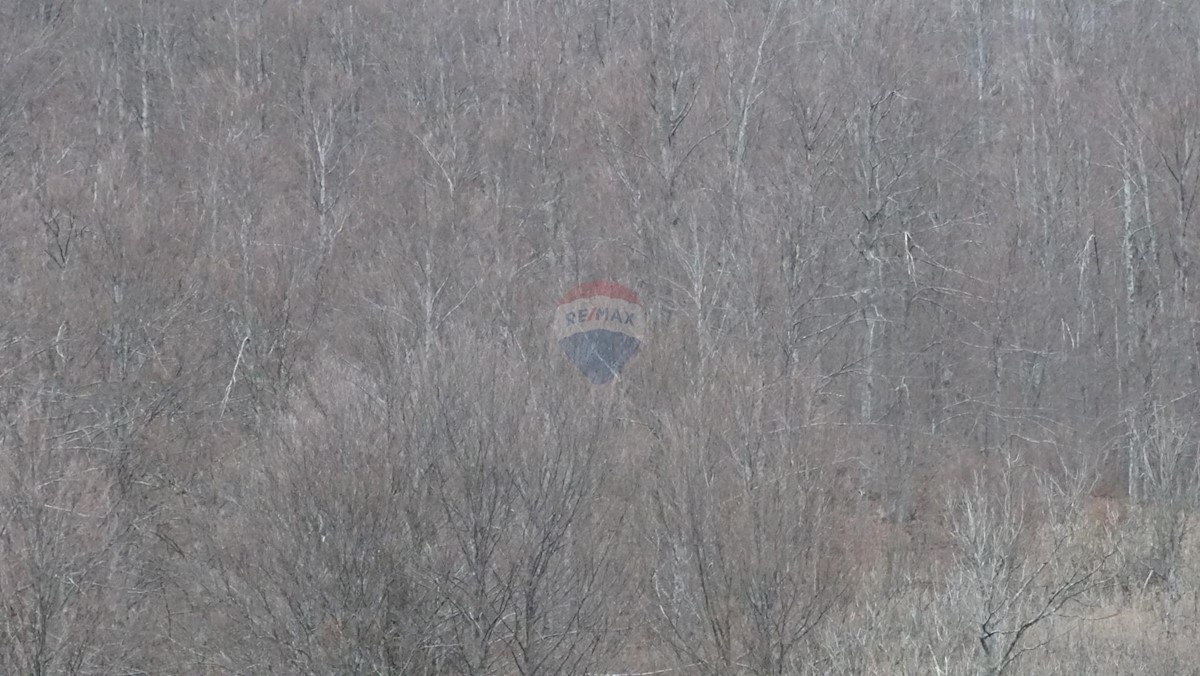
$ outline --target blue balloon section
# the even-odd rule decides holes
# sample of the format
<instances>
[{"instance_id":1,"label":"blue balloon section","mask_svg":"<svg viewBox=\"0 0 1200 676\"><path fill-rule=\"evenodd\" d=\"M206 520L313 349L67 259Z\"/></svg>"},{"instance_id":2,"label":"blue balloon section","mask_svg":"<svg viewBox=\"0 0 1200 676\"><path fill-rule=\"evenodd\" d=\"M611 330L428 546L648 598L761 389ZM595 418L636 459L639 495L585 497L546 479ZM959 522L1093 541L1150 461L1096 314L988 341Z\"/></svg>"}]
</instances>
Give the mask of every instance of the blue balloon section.
<instances>
[{"instance_id":1,"label":"blue balloon section","mask_svg":"<svg viewBox=\"0 0 1200 676\"><path fill-rule=\"evenodd\" d=\"M640 344L639 340L632 336L605 329L594 329L561 339L559 343L565 355L593 384L602 385L611 381L625 364L634 356Z\"/></svg>"},{"instance_id":2,"label":"blue balloon section","mask_svg":"<svg viewBox=\"0 0 1200 676\"><path fill-rule=\"evenodd\" d=\"M644 319L641 306L635 294L624 286L610 281L603 280L585 283L568 292L559 303L555 312L555 330L559 344L568 360L580 370L593 384L602 385L613 381L622 369L636 354L643 338Z\"/></svg>"}]
</instances>

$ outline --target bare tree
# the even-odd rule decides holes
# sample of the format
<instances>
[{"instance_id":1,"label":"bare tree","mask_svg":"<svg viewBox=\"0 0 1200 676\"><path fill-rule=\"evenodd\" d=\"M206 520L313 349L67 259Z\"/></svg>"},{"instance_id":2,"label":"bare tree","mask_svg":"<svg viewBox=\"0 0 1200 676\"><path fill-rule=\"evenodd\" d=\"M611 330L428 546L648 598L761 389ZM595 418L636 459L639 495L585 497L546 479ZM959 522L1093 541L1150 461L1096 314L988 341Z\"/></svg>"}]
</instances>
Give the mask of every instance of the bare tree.
<instances>
[{"instance_id":1,"label":"bare tree","mask_svg":"<svg viewBox=\"0 0 1200 676\"><path fill-rule=\"evenodd\" d=\"M832 525L830 496L819 487L825 474L820 463L807 457L795 436L771 431L766 423L771 408L750 381L732 390L717 386L704 392L702 409L683 408L663 429L656 452L660 457L653 492L654 522L646 537L655 544L656 556L649 610L660 634L681 661L708 673L783 674L805 669L806 640L838 600L845 570L837 570L838 551L828 533Z\"/></svg>"},{"instance_id":2,"label":"bare tree","mask_svg":"<svg viewBox=\"0 0 1200 676\"><path fill-rule=\"evenodd\" d=\"M1025 654L1044 648L1054 635L1038 634L1043 625L1068 612L1072 604L1102 583L1106 564L1115 551L1088 542L1077 525L1057 511L1077 505L1076 496L1060 493L1059 483L1043 481L1040 492L1035 478L1010 454L987 476L980 474L947 507L949 532L955 546L956 560L951 593L961 605L964 621L972 622L978 644L978 673L991 676L1006 673L1015 668ZM1060 515L1043 521L1038 512L1044 508Z\"/></svg>"}]
</instances>

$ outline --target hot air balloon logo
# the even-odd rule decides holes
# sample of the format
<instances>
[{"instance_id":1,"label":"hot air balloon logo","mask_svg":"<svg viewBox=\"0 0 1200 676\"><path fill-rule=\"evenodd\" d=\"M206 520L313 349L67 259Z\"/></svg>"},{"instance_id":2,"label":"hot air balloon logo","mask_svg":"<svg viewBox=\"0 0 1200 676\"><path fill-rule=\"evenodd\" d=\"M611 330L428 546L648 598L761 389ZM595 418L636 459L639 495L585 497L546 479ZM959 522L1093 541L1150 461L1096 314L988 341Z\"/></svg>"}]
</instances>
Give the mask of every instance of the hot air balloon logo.
<instances>
[{"instance_id":1,"label":"hot air balloon logo","mask_svg":"<svg viewBox=\"0 0 1200 676\"><path fill-rule=\"evenodd\" d=\"M560 346L568 360L573 364L594 384L605 384L614 379L621 369L636 353L641 343L644 319L637 296L626 287L612 281L602 280L582 284L568 292L558 304L555 314L555 330Z\"/></svg>"}]
</instances>

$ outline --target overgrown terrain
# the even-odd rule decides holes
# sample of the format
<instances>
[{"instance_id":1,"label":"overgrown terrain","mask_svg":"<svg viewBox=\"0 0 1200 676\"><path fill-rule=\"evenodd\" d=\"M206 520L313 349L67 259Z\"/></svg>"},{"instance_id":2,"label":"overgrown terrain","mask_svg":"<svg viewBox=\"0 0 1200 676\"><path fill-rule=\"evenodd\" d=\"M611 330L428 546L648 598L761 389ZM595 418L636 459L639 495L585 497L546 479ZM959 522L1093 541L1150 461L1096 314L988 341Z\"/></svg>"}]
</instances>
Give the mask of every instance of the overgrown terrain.
<instances>
[{"instance_id":1,"label":"overgrown terrain","mask_svg":"<svg viewBox=\"0 0 1200 676\"><path fill-rule=\"evenodd\" d=\"M1200 5L1182 0L393 0L0 0L0 674L680 674L1039 674L1191 674L1200 660L1200 546L1193 533L1200 484L1200 312L1196 199L1200 191ZM640 353L609 386L592 386L562 358L548 324L563 292L589 279L613 279L634 289L651 321Z\"/></svg>"}]
</instances>

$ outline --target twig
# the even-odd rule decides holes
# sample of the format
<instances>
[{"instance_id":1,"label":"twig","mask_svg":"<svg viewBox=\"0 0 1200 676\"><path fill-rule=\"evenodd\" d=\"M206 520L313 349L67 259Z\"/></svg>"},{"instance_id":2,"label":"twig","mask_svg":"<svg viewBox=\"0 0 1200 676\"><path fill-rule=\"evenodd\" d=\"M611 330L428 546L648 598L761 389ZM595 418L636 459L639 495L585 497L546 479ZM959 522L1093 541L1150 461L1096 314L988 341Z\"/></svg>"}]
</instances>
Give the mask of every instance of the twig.
<instances>
[{"instance_id":1,"label":"twig","mask_svg":"<svg viewBox=\"0 0 1200 676\"><path fill-rule=\"evenodd\" d=\"M231 393L232 387L236 379L236 373L243 355L244 350L250 339L249 333L244 338L239 349L231 375L230 379L225 390L221 406L219 417L223 419L225 412L227 403Z\"/></svg>"}]
</instances>

